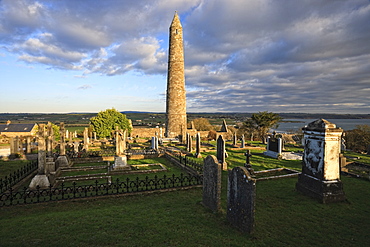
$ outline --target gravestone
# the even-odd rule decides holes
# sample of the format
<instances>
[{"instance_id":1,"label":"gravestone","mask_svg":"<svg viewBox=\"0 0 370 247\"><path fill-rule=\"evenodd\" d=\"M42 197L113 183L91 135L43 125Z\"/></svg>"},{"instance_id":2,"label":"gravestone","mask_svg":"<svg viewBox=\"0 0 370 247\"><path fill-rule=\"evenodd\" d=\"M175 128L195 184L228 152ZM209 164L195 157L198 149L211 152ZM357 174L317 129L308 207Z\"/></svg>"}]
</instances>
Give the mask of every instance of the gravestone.
<instances>
[{"instance_id":1,"label":"gravestone","mask_svg":"<svg viewBox=\"0 0 370 247\"><path fill-rule=\"evenodd\" d=\"M221 163L222 167L223 170L227 170L226 156L225 142L222 136L223 135L219 135L218 139L217 140L217 161Z\"/></svg>"},{"instance_id":2,"label":"gravestone","mask_svg":"<svg viewBox=\"0 0 370 247\"><path fill-rule=\"evenodd\" d=\"M76 140L73 144L74 152L77 153L79 152L79 147L80 143L77 141Z\"/></svg>"},{"instance_id":3,"label":"gravestone","mask_svg":"<svg viewBox=\"0 0 370 247\"><path fill-rule=\"evenodd\" d=\"M46 142L47 156L50 157L52 156L53 151L53 147L54 133L51 122L48 122L47 126L46 127L46 133L47 137L46 138Z\"/></svg>"},{"instance_id":4,"label":"gravestone","mask_svg":"<svg viewBox=\"0 0 370 247\"><path fill-rule=\"evenodd\" d=\"M29 184L29 189L36 189L37 185L41 188L46 188L50 186L50 183L48 178L45 173L46 165L46 154L45 129L45 125L43 124L39 124L38 127L37 137L38 147L38 169L37 174L31 181L30 186Z\"/></svg>"},{"instance_id":5,"label":"gravestone","mask_svg":"<svg viewBox=\"0 0 370 247\"><path fill-rule=\"evenodd\" d=\"M60 124L60 132L59 130L60 136L60 153L56 161L55 162L56 168L63 167L68 167L69 165L69 163L66 154L66 132L63 121Z\"/></svg>"},{"instance_id":6,"label":"gravestone","mask_svg":"<svg viewBox=\"0 0 370 247\"><path fill-rule=\"evenodd\" d=\"M203 195L202 204L206 207L210 209L214 212L220 211L221 205L221 164L218 162L216 157L212 155L208 155L204 161L203 176Z\"/></svg>"},{"instance_id":7,"label":"gravestone","mask_svg":"<svg viewBox=\"0 0 370 247\"><path fill-rule=\"evenodd\" d=\"M233 146L236 146L237 144L237 136L236 132L234 132L233 137Z\"/></svg>"},{"instance_id":8,"label":"gravestone","mask_svg":"<svg viewBox=\"0 0 370 247\"><path fill-rule=\"evenodd\" d=\"M199 131L196 135L196 155L195 153L196 158L200 158L202 157L201 153L200 149L201 151L201 137Z\"/></svg>"},{"instance_id":9,"label":"gravestone","mask_svg":"<svg viewBox=\"0 0 370 247\"><path fill-rule=\"evenodd\" d=\"M241 138L241 148L244 148L245 146L245 140L244 133Z\"/></svg>"},{"instance_id":10,"label":"gravestone","mask_svg":"<svg viewBox=\"0 0 370 247\"><path fill-rule=\"evenodd\" d=\"M88 128L85 128L83 134L84 140L83 145L83 149L86 151L88 151L89 138L88 135Z\"/></svg>"},{"instance_id":11,"label":"gravestone","mask_svg":"<svg viewBox=\"0 0 370 247\"><path fill-rule=\"evenodd\" d=\"M10 148L10 154L15 154L16 153L15 146L15 142L13 137L11 137L9 138Z\"/></svg>"},{"instance_id":12,"label":"gravestone","mask_svg":"<svg viewBox=\"0 0 370 247\"><path fill-rule=\"evenodd\" d=\"M188 142L188 152L192 152L193 150L193 146L191 145L193 145L192 141L193 143L192 137L189 133Z\"/></svg>"},{"instance_id":13,"label":"gravestone","mask_svg":"<svg viewBox=\"0 0 370 247\"><path fill-rule=\"evenodd\" d=\"M127 170L131 169L131 166L127 164L127 156L125 155L126 145L126 133L128 132L122 130L118 130L118 126L116 129L115 137L116 143L116 155L114 160L113 169L115 170L119 169L120 170Z\"/></svg>"},{"instance_id":14,"label":"gravestone","mask_svg":"<svg viewBox=\"0 0 370 247\"><path fill-rule=\"evenodd\" d=\"M31 138L32 137L28 136L26 138L26 153L29 154L30 154L32 150L31 149Z\"/></svg>"},{"instance_id":15,"label":"gravestone","mask_svg":"<svg viewBox=\"0 0 370 247\"><path fill-rule=\"evenodd\" d=\"M152 136L151 143L151 149L156 150L157 152L158 148L158 138L159 137L155 136L153 138Z\"/></svg>"},{"instance_id":16,"label":"gravestone","mask_svg":"<svg viewBox=\"0 0 370 247\"><path fill-rule=\"evenodd\" d=\"M267 140L267 145L266 150L264 153L264 155L271 156L269 157L277 158L282 155L283 146L282 143L282 138L268 137Z\"/></svg>"},{"instance_id":17,"label":"gravestone","mask_svg":"<svg viewBox=\"0 0 370 247\"><path fill-rule=\"evenodd\" d=\"M233 169L228 171L228 177L227 200L227 219L233 226L241 231L241 232L250 233L254 230L254 222L256 191L256 180L252 178L248 170L244 167L236 167Z\"/></svg>"},{"instance_id":18,"label":"gravestone","mask_svg":"<svg viewBox=\"0 0 370 247\"><path fill-rule=\"evenodd\" d=\"M296 185L296 189L304 194L317 199L323 203L327 203L341 201L345 200L345 197L342 183L340 179L340 150L341 138L343 130L336 127L336 125L324 119L319 119L308 124L307 127L302 128L305 142L302 166L302 173L298 176L298 181Z\"/></svg>"}]
</instances>

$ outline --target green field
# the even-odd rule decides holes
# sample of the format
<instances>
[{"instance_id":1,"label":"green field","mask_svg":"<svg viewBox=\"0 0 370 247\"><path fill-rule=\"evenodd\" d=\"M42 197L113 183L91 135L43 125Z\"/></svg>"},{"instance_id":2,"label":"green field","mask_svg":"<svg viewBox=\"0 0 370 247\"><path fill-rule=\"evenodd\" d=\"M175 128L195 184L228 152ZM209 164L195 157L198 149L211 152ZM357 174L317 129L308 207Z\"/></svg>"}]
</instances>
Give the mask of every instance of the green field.
<instances>
[{"instance_id":1,"label":"green field","mask_svg":"<svg viewBox=\"0 0 370 247\"><path fill-rule=\"evenodd\" d=\"M202 194L201 188L168 192L84 199L5 207L0 208L0 246L368 246L370 221L370 181L342 176L342 180L347 201L333 204L323 204L303 195L295 190L296 177L276 180L258 181L255 218L255 231L250 235L241 233L230 226L226 219L227 172L222 172L222 210L218 213L213 213L201 206ZM284 167L297 170L301 169L300 161L282 161L261 155L263 150L252 150L251 162L255 170L262 170L280 167ZM168 174L179 174L182 170L173 166L164 158L137 160L129 161L131 165L150 163L162 163L169 169ZM227 149L229 168L242 165L245 161L244 150L235 150ZM360 157L361 162L370 163L369 156L346 152L346 156ZM138 176L134 174L114 176L120 179ZM215 154L215 150L202 153L204 159L208 154ZM140 177L153 175L139 174Z\"/></svg>"},{"instance_id":2,"label":"green field","mask_svg":"<svg viewBox=\"0 0 370 247\"><path fill-rule=\"evenodd\" d=\"M180 191L129 196L57 202L0 208L0 232L1 246L367 246L369 239L368 231L370 224L370 182L358 179L343 177L344 188L348 201L340 203L323 205L293 190L297 179L293 178L257 182L257 193L255 230L252 235L243 234L231 227L226 220L226 183L223 184L222 207L224 211L215 214L204 208L201 204L202 192L200 188Z\"/></svg>"}]
</instances>

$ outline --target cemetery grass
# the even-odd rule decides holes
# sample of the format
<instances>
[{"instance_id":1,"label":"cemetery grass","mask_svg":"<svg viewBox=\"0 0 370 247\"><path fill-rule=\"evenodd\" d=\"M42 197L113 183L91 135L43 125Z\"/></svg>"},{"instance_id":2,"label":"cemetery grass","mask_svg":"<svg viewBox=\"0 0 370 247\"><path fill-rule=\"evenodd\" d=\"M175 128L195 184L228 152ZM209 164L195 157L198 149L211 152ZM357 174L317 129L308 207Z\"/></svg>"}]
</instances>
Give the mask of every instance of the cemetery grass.
<instances>
[{"instance_id":1,"label":"cemetery grass","mask_svg":"<svg viewBox=\"0 0 370 247\"><path fill-rule=\"evenodd\" d=\"M222 212L212 213L201 205L202 190L199 188L169 192L94 199L44 203L0 208L0 232L1 246L190 246L366 246L368 242L368 231L370 224L370 182L359 179L342 177L347 198L346 202L325 205L300 194L294 188L297 178L290 178L257 182L257 192L255 229L252 235L243 234L231 227L226 220L226 172L223 172Z\"/></svg>"},{"instance_id":2,"label":"cemetery grass","mask_svg":"<svg viewBox=\"0 0 370 247\"><path fill-rule=\"evenodd\" d=\"M1 161L0 159L0 178L4 178L4 177L9 175L14 172L15 172L19 169L28 164L31 161L23 160L5 161Z\"/></svg>"}]
</instances>

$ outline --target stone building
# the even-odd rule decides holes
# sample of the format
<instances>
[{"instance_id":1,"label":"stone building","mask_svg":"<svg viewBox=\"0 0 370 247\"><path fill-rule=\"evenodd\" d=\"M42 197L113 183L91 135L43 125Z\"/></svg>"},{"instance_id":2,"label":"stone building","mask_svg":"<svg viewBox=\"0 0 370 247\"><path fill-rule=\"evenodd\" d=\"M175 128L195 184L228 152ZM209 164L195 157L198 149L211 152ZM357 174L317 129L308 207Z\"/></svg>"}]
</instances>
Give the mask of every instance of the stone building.
<instances>
[{"instance_id":1,"label":"stone building","mask_svg":"<svg viewBox=\"0 0 370 247\"><path fill-rule=\"evenodd\" d=\"M35 136L36 132L36 126L38 126L34 123L30 124L15 124L10 122L12 121L7 121L7 123L5 124L0 124L0 135L3 135L9 137L14 137L19 136L17 137L26 136Z\"/></svg>"},{"instance_id":2,"label":"stone building","mask_svg":"<svg viewBox=\"0 0 370 247\"><path fill-rule=\"evenodd\" d=\"M169 44L168 67L167 87L166 110L166 137L170 138L186 136L185 135L187 128L186 103L185 78L184 71L184 59L183 36L182 26L177 11L169 28Z\"/></svg>"}]
</instances>

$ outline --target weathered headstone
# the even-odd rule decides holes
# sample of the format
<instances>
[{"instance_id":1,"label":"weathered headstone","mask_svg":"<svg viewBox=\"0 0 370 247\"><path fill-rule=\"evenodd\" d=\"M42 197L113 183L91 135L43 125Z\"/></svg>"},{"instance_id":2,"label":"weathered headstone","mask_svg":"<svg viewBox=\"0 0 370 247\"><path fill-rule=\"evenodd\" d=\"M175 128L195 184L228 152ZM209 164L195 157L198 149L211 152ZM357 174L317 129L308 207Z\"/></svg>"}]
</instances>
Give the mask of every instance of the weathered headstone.
<instances>
[{"instance_id":1,"label":"weathered headstone","mask_svg":"<svg viewBox=\"0 0 370 247\"><path fill-rule=\"evenodd\" d=\"M46 139L46 143L47 155L48 157L52 156L53 150L53 145L54 133L51 122L48 122L47 126L46 127L46 135L47 135Z\"/></svg>"},{"instance_id":2,"label":"weathered headstone","mask_svg":"<svg viewBox=\"0 0 370 247\"><path fill-rule=\"evenodd\" d=\"M304 194L317 199L323 203L327 203L341 201L345 200L345 197L342 183L340 179L340 164L339 160L340 154L340 141L343 130L336 127L336 125L324 119L319 119L308 124L307 127L302 128L304 135L305 144L304 149L304 153L302 165L302 173L298 176L298 181L296 185L296 189Z\"/></svg>"},{"instance_id":3,"label":"weathered headstone","mask_svg":"<svg viewBox=\"0 0 370 247\"><path fill-rule=\"evenodd\" d=\"M196 158L200 158L202 157L201 153L200 149L201 151L201 137L199 131L196 135L196 155L195 153Z\"/></svg>"},{"instance_id":4,"label":"weathered headstone","mask_svg":"<svg viewBox=\"0 0 370 247\"><path fill-rule=\"evenodd\" d=\"M234 132L233 137L233 146L236 146L237 144L237 136L236 132Z\"/></svg>"},{"instance_id":5,"label":"weathered headstone","mask_svg":"<svg viewBox=\"0 0 370 247\"><path fill-rule=\"evenodd\" d=\"M38 129L37 137L38 147L38 171L36 176L32 179L30 184L29 187L30 189L34 189L38 186L41 188L45 188L51 185L48 178L45 173L46 165L46 154L45 129L45 125L43 124L39 124Z\"/></svg>"},{"instance_id":6,"label":"weathered headstone","mask_svg":"<svg viewBox=\"0 0 370 247\"><path fill-rule=\"evenodd\" d=\"M131 166L127 164L127 156L125 155L126 145L126 133L128 132L122 130L118 130L118 126L116 129L115 137L116 141L116 155L114 161L113 169L115 170L119 169L120 170L124 170L131 169Z\"/></svg>"},{"instance_id":7,"label":"weathered headstone","mask_svg":"<svg viewBox=\"0 0 370 247\"><path fill-rule=\"evenodd\" d=\"M83 149L86 151L88 151L89 138L88 135L88 128L85 128L83 134L84 140L83 145Z\"/></svg>"},{"instance_id":8,"label":"weathered headstone","mask_svg":"<svg viewBox=\"0 0 370 247\"><path fill-rule=\"evenodd\" d=\"M10 148L10 154L15 154L16 153L15 146L15 142L13 137L11 137L9 138Z\"/></svg>"},{"instance_id":9,"label":"weathered headstone","mask_svg":"<svg viewBox=\"0 0 370 247\"><path fill-rule=\"evenodd\" d=\"M226 153L225 142L222 136L223 135L219 135L218 139L217 140L217 160L221 163L222 167L223 170L227 170L226 155L227 155Z\"/></svg>"},{"instance_id":10,"label":"weathered headstone","mask_svg":"<svg viewBox=\"0 0 370 247\"><path fill-rule=\"evenodd\" d=\"M223 119L223 121L220 132L228 132L228 130L227 125L225 119Z\"/></svg>"},{"instance_id":11,"label":"weathered headstone","mask_svg":"<svg viewBox=\"0 0 370 247\"><path fill-rule=\"evenodd\" d=\"M60 146L60 153L56 161L55 162L56 168L63 167L68 167L69 163L66 154L66 130L62 121L60 124Z\"/></svg>"},{"instance_id":12,"label":"weathered headstone","mask_svg":"<svg viewBox=\"0 0 370 247\"><path fill-rule=\"evenodd\" d=\"M26 153L29 154L31 153L31 138L32 137L28 136L26 138Z\"/></svg>"},{"instance_id":13,"label":"weathered headstone","mask_svg":"<svg viewBox=\"0 0 370 247\"><path fill-rule=\"evenodd\" d=\"M251 233L254 228L254 222L256 191L256 180L252 178L248 170L244 167L236 167L228 172L228 177L227 200L227 220L236 228L243 232L247 233Z\"/></svg>"},{"instance_id":14,"label":"weathered headstone","mask_svg":"<svg viewBox=\"0 0 370 247\"><path fill-rule=\"evenodd\" d=\"M245 140L244 133L241 138L241 148L244 148L245 146Z\"/></svg>"},{"instance_id":15,"label":"weathered headstone","mask_svg":"<svg viewBox=\"0 0 370 247\"><path fill-rule=\"evenodd\" d=\"M202 203L205 207L209 208L214 212L220 211L221 205L221 164L218 162L216 157L212 155L208 155L204 161L203 176L203 196Z\"/></svg>"}]
</instances>

